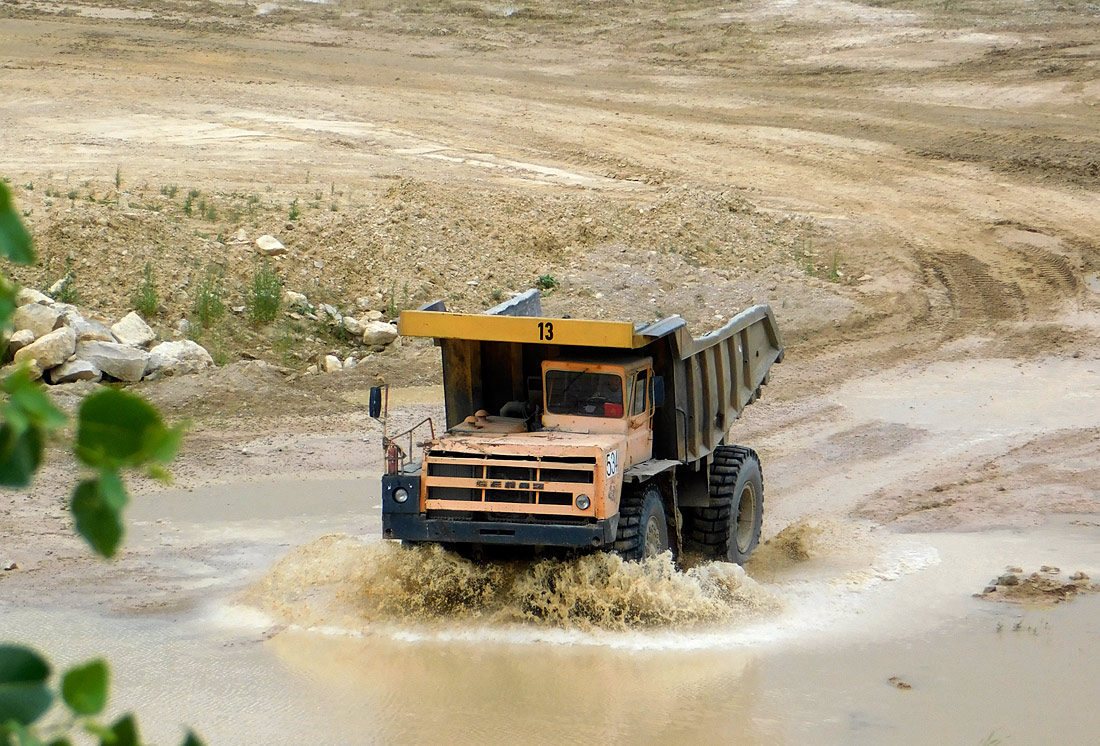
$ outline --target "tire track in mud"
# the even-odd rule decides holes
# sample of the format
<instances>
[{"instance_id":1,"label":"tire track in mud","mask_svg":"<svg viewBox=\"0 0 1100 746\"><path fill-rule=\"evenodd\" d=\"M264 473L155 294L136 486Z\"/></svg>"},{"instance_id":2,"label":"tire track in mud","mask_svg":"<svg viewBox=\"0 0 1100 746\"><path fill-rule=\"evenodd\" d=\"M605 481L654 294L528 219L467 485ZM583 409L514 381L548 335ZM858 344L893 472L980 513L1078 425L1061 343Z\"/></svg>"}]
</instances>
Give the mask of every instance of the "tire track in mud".
<instances>
[{"instance_id":1,"label":"tire track in mud","mask_svg":"<svg viewBox=\"0 0 1100 746\"><path fill-rule=\"evenodd\" d=\"M1000 281L993 276L990 265L968 254L960 252L943 252L935 254L919 254L917 258L926 277L927 284L939 283L945 289L954 317L967 320L1015 320L1027 317L1027 302L1018 283Z\"/></svg>"}]
</instances>

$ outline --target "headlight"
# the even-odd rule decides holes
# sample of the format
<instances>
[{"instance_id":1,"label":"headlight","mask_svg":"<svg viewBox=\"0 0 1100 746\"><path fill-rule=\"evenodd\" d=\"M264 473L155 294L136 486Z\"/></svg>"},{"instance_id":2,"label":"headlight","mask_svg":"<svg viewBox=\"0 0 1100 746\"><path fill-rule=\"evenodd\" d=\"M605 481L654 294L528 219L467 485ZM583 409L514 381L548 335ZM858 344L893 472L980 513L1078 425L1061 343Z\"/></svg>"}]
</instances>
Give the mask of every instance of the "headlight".
<instances>
[{"instance_id":1,"label":"headlight","mask_svg":"<svg viewBox=\"0 0 1100 746\"><path fill-rule=\"evenodd\" d=\"M403 488L399 488L394 491L392 496L395 502L400 503L405 503L409 497L409 494L407 490Z\"/></svg>"},{"instance_id":2,"label":"headlight","mask_svg":"<svg viewBox=\"0 0 1100 746\"><path fill-rule=\"evenodd\" d=\"M590 506L591 502L590 498L586 495L581 494L577 497L575 501L576 507L581 510L587 510Z\"/></svg>"}]
</instances>

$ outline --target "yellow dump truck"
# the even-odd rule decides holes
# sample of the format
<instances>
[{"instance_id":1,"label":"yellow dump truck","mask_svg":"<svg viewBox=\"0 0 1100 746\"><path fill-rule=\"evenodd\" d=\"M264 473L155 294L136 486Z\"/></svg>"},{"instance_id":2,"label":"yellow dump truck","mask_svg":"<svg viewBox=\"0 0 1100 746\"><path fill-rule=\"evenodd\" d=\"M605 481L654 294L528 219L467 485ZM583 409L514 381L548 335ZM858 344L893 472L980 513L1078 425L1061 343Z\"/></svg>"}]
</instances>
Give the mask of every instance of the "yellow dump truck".
<instances>
[{"instance_id":1,"label":"yellow dump truck","mask_svg":"<svg viewBox=\"0 0 1100 746\"><path fill-rule=\"evenodd\" d=\"M687 548L738 563L748 558L760 537L764 492L760 461L753 449L728 443L728 432L745 407L759 398L773 364L782 360L784 347L770 307L755 305L705 337L692 338L683 319L675 316L647 325L542 316L539 293L531 290L482 314L450 313L441 302L400 315L401 335L434 338L442 353L447 432L416 444L411 431L383 439L388 469L382 480L383 536L408 542L439 542L470 548L489 545L612 549L630 560ZM383 392L372 390L371 415L380 417Z\"/></svg>"}]
</instances>

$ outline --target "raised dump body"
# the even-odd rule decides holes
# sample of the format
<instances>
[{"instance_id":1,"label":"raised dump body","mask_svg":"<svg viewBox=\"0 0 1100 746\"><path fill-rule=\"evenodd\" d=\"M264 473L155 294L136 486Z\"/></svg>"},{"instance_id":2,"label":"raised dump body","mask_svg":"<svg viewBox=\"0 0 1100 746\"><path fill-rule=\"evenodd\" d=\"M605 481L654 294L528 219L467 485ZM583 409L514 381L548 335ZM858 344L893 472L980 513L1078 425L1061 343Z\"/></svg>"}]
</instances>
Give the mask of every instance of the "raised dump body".
<instances>
[{"instance_id":1,"label":"raised dump body","mask_svg":"<svg viewBox=\"0 0 1100 746\"><path fill-rule=\"evenodd\" d=\"M679 316L648 324L542 317L538 293L532 290L483 314L449 314L440 303L402 314L398 327L403 335L433 337L442 350L448 433L425 444L422 460L393 465L383 482L384 535L409 541L607 547L634 559L668 547L677 552L686 544L742 562L759 537L763 493L758 457L750 449L727 445L728 430L746 406L759 397L772 364L783 359L783 342L769 306L754 306L712 333L694 340Z\"/></svg>"}]
</instances>

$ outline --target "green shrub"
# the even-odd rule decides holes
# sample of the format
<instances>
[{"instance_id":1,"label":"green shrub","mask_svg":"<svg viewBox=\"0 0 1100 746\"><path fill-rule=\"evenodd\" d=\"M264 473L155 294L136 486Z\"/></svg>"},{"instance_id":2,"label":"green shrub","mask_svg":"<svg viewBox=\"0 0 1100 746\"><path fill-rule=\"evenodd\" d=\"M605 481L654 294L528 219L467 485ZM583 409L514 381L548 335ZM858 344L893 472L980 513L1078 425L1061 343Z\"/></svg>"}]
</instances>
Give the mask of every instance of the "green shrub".
<instances>
[{"instance_id":1,"label":"green shrub","mask_svg":"<svg viewBox=\"0 0 1100 746\"><path fill-rule=\"evenodd\" d=\"M283 281L269 260L263 259L256 267L253 273L251 284L246 301L249 315L253 323L258 324L269 323L275 320L280 310L282 299Z\"/></svg>"},{"instance_id":2,"label":"green shrub","mask_svg":"<svg viewBox=\"0 0 1100 746\"><path fill-rule=\"evenodd\" d=\"M212 267L208 267L205 273L195 285L195 298L194 311L195 319L202 328L210 328L224 316L226 308L224 302L223 276L221 271Z\"/></svg>"},{"instance_id":3,"label":"green shrub","mask_svg":"<svg viewBox=\"0 0 1100 746\"><path fill-rule=\"evenodd\" d=\"M296 220L300 217L301 213L298 202L298 199L296 199L291 203L288 216L289 220Z\"/></svg>"},{"instance_id":4,"label":"green shrub","mask_svg":"<svg viewBox=\"0 0 1100 746\"><path fill-rule=\"evenodd\" d=\"M159 299L153 269L151 262L147 262L144 269L143 280L132 299L133 305L143 318L148 319L156 315L159 305Z\"/></svg>"},{"instance_id":5,"label":"green shrub","mask_svg":"<svg viewBox=\"0 0 1100 746\"><path fill-rule=\"evenodd\" d=\"M546 291L552 290L558 287L560 283L551 274L546 274L539 276L536 282L536 287L541 290Z\"/></svg>"}]
</instances>

